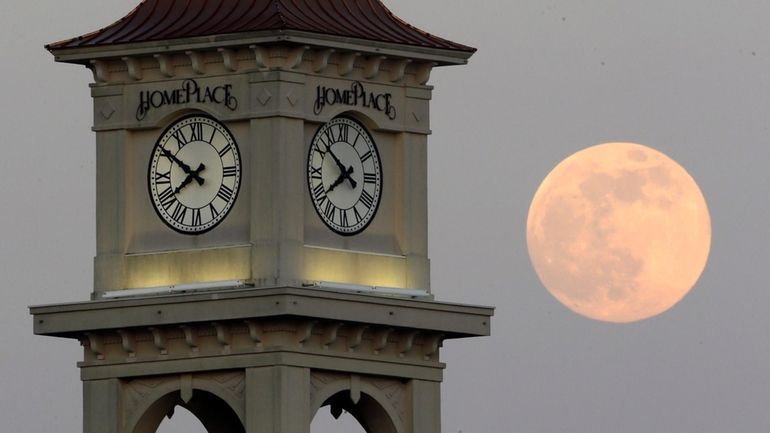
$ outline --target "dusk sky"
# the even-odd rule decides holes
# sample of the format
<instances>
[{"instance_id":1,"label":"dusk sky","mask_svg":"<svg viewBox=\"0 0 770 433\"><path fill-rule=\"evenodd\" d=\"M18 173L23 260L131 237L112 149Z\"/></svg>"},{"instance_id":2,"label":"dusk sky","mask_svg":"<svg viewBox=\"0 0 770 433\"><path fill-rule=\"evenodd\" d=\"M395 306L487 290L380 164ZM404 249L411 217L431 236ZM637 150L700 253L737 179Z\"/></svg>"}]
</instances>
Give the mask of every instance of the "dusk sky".
<instances>
[{"instance_id":1,"label":"dusk sky","mask_svg":"<svg viewBox=\"0 0 770 433\"><path fill-rule=\"evenodd\" d=\"M437 300L496 306L491 337L446 342L441 356L448 365L442 387L444 433L713 433L770 431L770 74L770 1L698 1L522 0L518 1L384 0L385 4L403 20L432 33L479 49L467 65L435 69L429 145L429 228L432 288ZM139 0L39 0L31 2L0 0L0 27L3 58L0 126L3 156L0 160L0 275L4 300L0 305L0 412L3 431L19 433L81 432L81 386L76 363L83 355L76 341L34 336L27 306L88 300L92 287L92 260L95 253L95 159L90 92L91 73L78 65L57 64L42 45L103 27L128 13ZM546 291L532 268L525 239L528 208L541 180L562 160L582 148L613 141L640 143L661 151L684 167L699 185L710 210L712 237L709 261L694 288L681 302L659 316L628 324L603 323L572 313Z\"/></svg>"}]
</instances>

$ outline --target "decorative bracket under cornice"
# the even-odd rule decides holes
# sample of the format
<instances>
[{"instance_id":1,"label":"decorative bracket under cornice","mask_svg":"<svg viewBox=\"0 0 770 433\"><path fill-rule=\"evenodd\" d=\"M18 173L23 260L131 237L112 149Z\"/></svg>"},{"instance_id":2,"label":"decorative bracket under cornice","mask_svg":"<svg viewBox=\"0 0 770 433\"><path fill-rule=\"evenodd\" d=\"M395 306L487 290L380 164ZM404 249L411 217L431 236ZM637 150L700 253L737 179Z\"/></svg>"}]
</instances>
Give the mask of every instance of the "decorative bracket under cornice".
<instances>
[{"instance_id":1,"label":"decorative bracket under cornice","mask_svg":"<svg viewBox=\"0 0 770 433\"><path fill-rule=\"evenodd\" d=\"M192 356L204 356L253 353L260 353L281 348L292 348L311 353L317 352L336 353L347 357L353 354L414 361L438 361L438 346L444 335L433 332L341 322L283 318L285 319L253 319L242 321L232 321L96 331L84 333L81 339L83 345L87 348L84 365L96 365L162 359L188 358ZM182 345L173 342L182 340Z\"/></svg>"},{"instance_id":2,"label":"decorative bracket under cornice","mask_svg":"<svg viewBox=\"0 0 770 433\"><path fill-rule=\"evenodd\" d=\"M163 80L170 78L195 78L206 75L234 74L251 71L263 71L267 69L288 70L303 73L358 80L377 80L381 73L385 74L379 80L386 84L403 84L413 86L426 86L431 70L438 62L377 54L371 55L361 51L351 51L307 45L296 46L288 45L260 45L252 44L245 46L231 46L186 50L177 52L167 51L162 53L134 54L129 56L101 57L88 60L88 66L93 72L97 84L128 83Z\"/></svg>"}]
</instances>

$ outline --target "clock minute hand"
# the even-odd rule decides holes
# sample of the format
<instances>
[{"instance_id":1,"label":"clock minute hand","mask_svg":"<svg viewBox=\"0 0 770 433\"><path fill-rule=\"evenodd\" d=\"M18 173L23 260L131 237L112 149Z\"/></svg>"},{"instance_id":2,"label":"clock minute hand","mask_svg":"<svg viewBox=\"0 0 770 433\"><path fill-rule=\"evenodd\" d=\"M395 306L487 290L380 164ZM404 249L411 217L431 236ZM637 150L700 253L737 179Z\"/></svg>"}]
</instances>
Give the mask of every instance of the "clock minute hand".
<instances>
[{"instance_id":1,"label":"clock minute hand","mask_svg":"<svg viewBox=\"0 0 770 433\"><path fill-rule=\"evenodd\" d=\"M351 176L351 175L354 171L354 170L353 166L350 166L347 170L343 170L340 176L341 179L346 179L350 182L351 188L356 188L357 184L357 183Z\"/></svg>"},{"instance_id":2,"label":"clock minute hand","mask_svg":"<svg viewBox=\"0 0 770 433\"><path fill-rule=\"evenodd\" d=\"M162 153L169 159L179 165L185 173L189 174L193 171L192 170L189 166L180 160L173 154L165 148L161 148Z\"/></svg>"},{"instance_id":3,"label":"clock minute hand","mask_svg":"<svg viewBox=\"0 0 770 433\"><path fill-rule=\"evenodd\" d=\"M165 148L161 148L161 150L166 157L177 164L187 175L192 175L199 184L202 185L204 180L198 175L198 171L194 171L186 164L180 160L173 154Z\"/></svg>"},{"instance_id":4,"label":"clock minute hand","mask_svg":"<svg viewBox=\"0 0 770 433\"><path fill-rule=\"evenodd\" d=\"M202 163L200 163L197 169L192 173L190 175L195 177L195 179L199 185L203 185L205 181L206 180L202 178L198 175L201 171L205 170L206 166Z\"/></svg>"},{"instance_id":5,"label":"clock minute hand","mask_svg":"<svg viewBox=\"0 0 770 433\"><path fill-rule=\"evenodd\" d=\"M195 178L199 185L203 185L204 180L198 176L198 173L205 169L205 165L201 163L198 168L198 169L188 174L181 184L174 190L174 194L178 193Z\"/></svg>"},{"instance_id":6,"label":"clock minute hand","mask_svg":"<svg viewBox=\"0 0 770 433\"><path fill-rule=\"evenodd\" d=\"M344 180L345 178L349 180L352 188L356 188L357 182L350 176L354 171L352 166L346 169L344 165L336 156L332 151L330 147L327 147L328 152L332 157L339 168L341 172L340 178Z\"/></svg>"},{"instance_id":7,"label":"clock minute hand","mask_svg":"<svg viewBox=\"0 0 770 433\"><path fill-rule=\"evenodd\" d=\"M341 174L340 175L335 181L335 182L331 184L327 192L327 193L333 191L336 187L342 183L343 183L346 178L352 181L353 183L353 188L355 188L355 181L354 181L350 178L350 174L354 171L352 165L350 168Z\"/></svg>"},{"instance_id":8,"label":"clock minute hand","mask_svg":"<svg viewBox=\"0 0 770 433\"><path fill-rule=\"evenodd\" d=\"M342 173L346 173L346 169L342 163L331 150L331 147L327 147L328 153L331 155L339 169L340 169Z\"/></svg>"}]
</instances>

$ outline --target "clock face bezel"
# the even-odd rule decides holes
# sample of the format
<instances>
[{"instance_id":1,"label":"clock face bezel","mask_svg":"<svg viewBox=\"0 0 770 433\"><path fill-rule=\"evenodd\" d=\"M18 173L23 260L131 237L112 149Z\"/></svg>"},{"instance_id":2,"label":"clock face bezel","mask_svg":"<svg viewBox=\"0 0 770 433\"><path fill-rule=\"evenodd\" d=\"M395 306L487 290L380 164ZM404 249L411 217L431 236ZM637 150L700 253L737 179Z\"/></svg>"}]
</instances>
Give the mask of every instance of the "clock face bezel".
<instances>
[{"instance_id":1,"label":"clock face bezel","mask_svg":"<svg viewBox=\"0 0 770 433\"><path fill-rule=\"evenodd\" d=\"M309 197L314 209L321 220L331 231L342 236L355 236L366 230L375 218L381 202L383 190L383 175L382 164L378 147L370 132L361 122L354 118L346 115L342 115L333 118L319 127L311 140L308 152L307 169L306 173ZM344 208L338 206L329 196L329 185L324 184L328 179L325 175L324 166L336 164L331 157L330 162L326 163L326 157L321 158L320 165L313 163L318 161L316 154L319 141L323 139L323 134L337 124L346 124L359 133L353 141L333 141L331 146L346 145L352 148L352 152L348 150L339 158L344 166L359 167L363 173L360 177L354 171L349 175L356 178L356 183L362 185L360 189L352 188L358 193L351 206ZM354 217L358 216L357 207L360 202L366 208L366 212L357 223L349 226L342 226L343 210L346 220L349 209L354 209ZM333 175L337 180L343 179L339 188L351 188L352 182L342 178L341 170L334 165ZM366 148L371 155L371 158L362 157L355 146L358 142L359 138L363 138ZM331 203L334 209L330 219L325 212L328 208L321 209L322 203ZM371 205L367 206L361 200L365 190L371 201ZM373 162L369 164L374 172L367 172L363 167L369 158ZM314 193L319 186L323 186L323 195L318 195ZM340 224L334 221L336 214L340 213ZM374 187L370 189L365 186L373 183ZM364 178L373 179L373 182L366 182ZM348 200L352 194L348 194Z\"/></svg>"},{"instance_id":2,"label":"clock face bezel","mask_svg":"<svg viewBox=\"0 0 770 433\"><path fill-rule=\"evenodd\" d=\"M149 197L153 208L158 217L166 226L179 233L187 235L199 235L211 231L224 221L236 203L242 180L242 166L240 150L236 139L228 127L213 116L203 113L192 113L177 118L170 123L159 136L152 149L148 166L147 178ZM182 204L188 210L198 210L199 218L205 210L211 217L206 222L194 226L194 218L191 213L191 225L184 224L185 216L181 223L174 218L170 210L171 206L163 208L161 196L167 189L160 190L156 183L158 161L164 157L161 148L168 150L176 156L183 148L194 142L200 148L200 143L210 146L221 162L226 156L231 155L233 166L227 166L229 175L225 176L224 161L221 168L217 173L219 180L217 187L217 192L205 205L195 208L187 206L177 198L174 192L175 202ZM175 152L163 145L174 141L173 133L195 123L193 119L201 119L203 124L213 128L211 142L191 139L183 146L178 148ZM227 144L220 150L214 145L216 136L222 137ZM218 211L212 204L216 201L225 203ZM193 161L183 161L191 167L202 162ZM185 188L193 188L197 186L195 181L191 181ZM199 173L205 184L206 174L205 169ZM179 165L170 161L170 170ZM233 182L225 182L226 177L233 177ZM169 183L169 188L173 188L173 184Z\"/></svg>"}]
</instances>

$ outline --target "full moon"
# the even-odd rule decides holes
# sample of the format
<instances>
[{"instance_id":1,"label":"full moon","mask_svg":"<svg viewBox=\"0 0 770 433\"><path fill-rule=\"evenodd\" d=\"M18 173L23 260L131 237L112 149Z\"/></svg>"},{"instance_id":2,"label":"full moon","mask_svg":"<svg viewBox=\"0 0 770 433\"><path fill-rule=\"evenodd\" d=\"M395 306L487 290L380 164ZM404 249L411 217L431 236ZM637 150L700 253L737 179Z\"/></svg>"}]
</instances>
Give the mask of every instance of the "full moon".
<instances>
[{"instance_id":1,"label":"full moon","mask_svg":"<svg viewBox=\"0 0 770 433\"><path fill-rule=\"evenodd\" d=\"M557 165L542 182L531 203L527 223L527 241L529 254L534 268L544 286L561 303L578 314L597 320L622 323L642 320L665 312L681 300L692 288L704 269L710 249L711 231L709 212L704 198L696 183L683 167L662 153L648 147L631 143L608 143L587 148L570 156Z\"/></svg>"}]
</instances>

